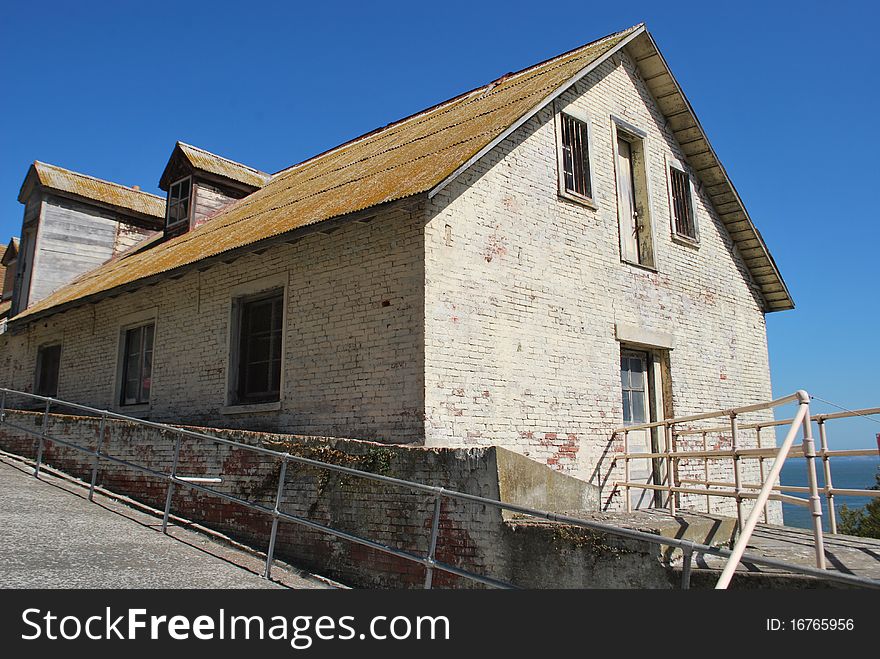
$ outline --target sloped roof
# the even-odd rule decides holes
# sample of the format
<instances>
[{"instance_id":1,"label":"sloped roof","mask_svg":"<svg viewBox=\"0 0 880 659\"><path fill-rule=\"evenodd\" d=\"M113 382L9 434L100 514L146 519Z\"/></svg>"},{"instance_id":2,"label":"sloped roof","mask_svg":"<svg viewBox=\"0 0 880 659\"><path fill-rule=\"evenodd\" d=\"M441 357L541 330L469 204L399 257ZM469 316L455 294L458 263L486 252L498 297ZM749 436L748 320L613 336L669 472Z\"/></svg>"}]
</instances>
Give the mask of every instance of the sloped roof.
<instances>
[{"instance_id":1,"label":"sloped roof","mask_svg":"<svg viewBox=\"0 0 880 659\"><path fill-rule=\"evenodd\" d=\"M781 274L759 231L751 219L744 204L711 144L690 103L672 73L650 33L645 30L627 45L627 49L637 63L642 77L686 157L688 163L702 183L717 213L734 242L752 278L760 289L767 311L793 310L794 302Z\"/></svg>"},{"instance_id":2,"label":"sloped roof","mask_svg":"<svg viewBox=\"0 0 880 659\"><path fill-rule=\"evenodd\" d=\"M243 183L256 188L262 188L271 177L269 174L209 152L203 149L178 141L167 166L160 179L160 188L165 189L172 182L168 180L168 173L171 162L179 152L191 165L195 169Z\"/></svg>"},{"instance_id":3,"label":"sloped roof","mask_svg":"<svg viewBox=\"0 0 880 659\"><path fill-rule=\"evenodd\" d=\"M519 118L634 31L632 27L515 74L510 74L492 83L366 135L276 174L263 188L234 203L197 228L148 250L106 263L50 295L15 317L18 321L112 289L308 225L430 190Z\"/></svg>"},{"instance_id":4,"label":"sloped roof","mask_svg":"<svg viewBox=\"0 0 880 659\"><path fill-rule=\"evenodd\" d=\"M0 263L5 267L11 259L17 258L19 249L19 241L18 237L12 237L3 252L2 256L0 256Z\"/></svg>"},{"instance_id":5,"label":"sloped roof","mask_svg":"<svg viewBox=\"0 0 880 659\"><path fill-rule=\"evenodd\" d=\"M18 320L49 314L94 298L115 288L137 286L138 282L234 250L289 233L295 229L421 193L430 193L449 181L593 67L632 40L647 33L643 24L611 35L514 74L509 74L491 83L361 137L274 175L264 187L229 206L198 228L146 250L106 263L50 295L18 316Z\"/></svg>"},{"instance_id":6,"label":"sloped roof","mask_svg":"<svg viewBox=\"0 0 880 659\"><path fill-rule=\"evenodd\" d=\"M29 169L18 197L19 202L26 203L30 187L35 181L46 188L74 195L156 218L165 219L165 199L146 192L79 173L35 160Z\"/></svg>"}]
</instances>

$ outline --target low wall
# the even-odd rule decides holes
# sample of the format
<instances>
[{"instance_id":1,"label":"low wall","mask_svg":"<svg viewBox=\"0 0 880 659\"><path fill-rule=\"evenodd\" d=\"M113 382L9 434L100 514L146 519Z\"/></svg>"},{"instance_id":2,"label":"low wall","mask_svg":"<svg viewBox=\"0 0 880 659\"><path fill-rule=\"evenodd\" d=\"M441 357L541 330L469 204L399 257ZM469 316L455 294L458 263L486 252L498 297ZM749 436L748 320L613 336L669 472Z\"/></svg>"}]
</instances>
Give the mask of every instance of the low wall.
<instances>
[{"instance_id":1,"label":"low wall","mask_svg":"<svg viewBox=\"0 0 880 659\"><path fill-rule=\"evenodd\" d=\"M444 498L436 554L437 560L527 588L566 587L671 587L671 582L656 546L612 538L563 525L526 522L502 515L499 508ZM197 428L207 434L358 469L557 512L598 509L597 488L508 451L493 447L465 448L430 448L382 445L363 441ZM433 496L338 473L292 463L288 465L281 510L422 556L428 548L433 509ZM275 556L294 564L356 587L422 587L425 567L289 522L280 523ZM178 472L180 476L220 476L223 482L211 488L270 507L274 505L280 462L254 452L194 438L182 440ZM179 486L173 496L172 511L262 550L267 546L272 518L217 497ZM106 423L102 452L165 473L171 466L175 435L114 419ZM160 509L164 506L166 481L102 460L97 483ZM0 431L0 448L33 458L37 440L8 424L41 432L42 413L9 411ZM99 439L100 422L97 418L51 414L46 434L92 448ZM47 441L43 456L45 463L88 482L90 476L91 456ZM435 570L434 583L436 587L475 587L476 583Z\"/></svg>"}]
</instances>

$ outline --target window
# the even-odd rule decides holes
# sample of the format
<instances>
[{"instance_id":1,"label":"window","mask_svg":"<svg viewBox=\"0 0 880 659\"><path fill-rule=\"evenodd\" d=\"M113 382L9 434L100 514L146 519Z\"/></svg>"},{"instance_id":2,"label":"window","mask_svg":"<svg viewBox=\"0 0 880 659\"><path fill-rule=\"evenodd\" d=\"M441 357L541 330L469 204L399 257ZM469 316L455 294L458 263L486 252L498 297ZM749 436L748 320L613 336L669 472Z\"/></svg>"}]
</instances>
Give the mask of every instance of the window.
<instances>
[{"instance_id":1,"label":"window","mask_svg":"<svg viewBox=\"0 0 880 659\"><path fill-rule=\"evenodd\" d=\"M148 324L124 330L123 335L122 370L120 401L120 405L129 405L148 404L150 400L153 350L155 324Z\"/></svg>"},{"instance_id":2,"label":"window","mask_svg":"<svg viewBox=\"0 0 880 659\"><path fill-rule=\"evenodd\" d=\"M52 397L57 396L60 365L61 349L61 345L53 345L40 347L37 355L36 370L35 393L39 395Z\"/></svg>"},{"instance_id":3,"label":"window","mask_svg":"<svg viewBox=\"0 0 880 659\"><path fill-rule=\"evenodd\" d=\"M189 220L189 216L191 189L191 178L187 177L171 185L169 190L168 205L168 213L167 226L171 227L182 223Z\"/></svg>"},{"instance_id":4,"label":"window","mask_svg":"<svg viewBox=\"0 0 880 659\"><path fill-rule=\"evenodd\" d=\"M565 113L560 113L561 149L561 160L562 184L565 191L588 199L592 199L592 191L590 165L588 123Z\"/></svg>"},{"instance_id":5,"label":"window","mask_svg":"<svg viewBox=\"0 0 880 659\"><path fill-rule=\"evenodd\" d=\"M629 125L621 126L619 121L615 120L615 152L621 255L622 260L651 268L655 268L653 245L653 241L644 140L645 133Z\"/></svg>"},{"instance_id":6,"label":"window","mask_svg":"<svg viewBox=\"0 0 880 659\"><path fill-rule=\"evenodd\" d=\"M283 317L283 289L276 289L258 296L239 299L238 304L238 328L237 357L235 389L235 403L242 404L274 402L280 400L280 386L282 351Z\"/></svg>"},{"instance_id":7,"label":"window","mask_svg":"<svg viewBox=\"0 0 880 659\"><path fill-rule=\"evenodd\" d=\"M697 234L691 193L690 180L688 174L680 168L670 164L669 169L669 192L673 229L676 235L692 241L697 241Z\"/></svg>"}]
</instances>

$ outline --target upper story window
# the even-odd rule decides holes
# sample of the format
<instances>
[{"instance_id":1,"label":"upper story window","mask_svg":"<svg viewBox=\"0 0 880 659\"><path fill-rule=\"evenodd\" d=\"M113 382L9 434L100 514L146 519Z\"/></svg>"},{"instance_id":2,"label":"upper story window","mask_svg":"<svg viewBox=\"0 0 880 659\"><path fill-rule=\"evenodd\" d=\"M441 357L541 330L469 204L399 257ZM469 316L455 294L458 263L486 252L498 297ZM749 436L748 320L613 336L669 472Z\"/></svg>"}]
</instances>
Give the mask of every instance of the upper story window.
<instances>
[{"instance_id":1,"label":"upper story window","mask_svg":"<svg viewBox=\"0 0 880 659\"><path fill-rule=\"evenodd\" d=\"M191 177L187 177L170 185L167 206L167 226L172 227L189 220L192 183Z\"/></svg>"},{"instance_id":2,"label":"upper story window","mask_svg":"<svg viewBox=\"0 0 880 659\"><path fill-rule=\"evenodd\" d=\"M647 134L638 128L612 116L614 131L615 168L621 253L621 259L626 262L644 266L652 269L656 267L654 256L654 244L651 217L645 142Z\"/></svg>"},{"instance_id":3,"label":"upper story window","mask_svg":"<svg viewBox=\"0 0 880 659\"><path fill-rule=\"evenodd\" d=\"M61 350L61 345L57 344L55 345L42 346L38 349L36 366L35 393L38 395L52 397L57 396L60 366Z\"/></svg>"},{"instance_id":4,"label":"upper story window","mask_svg":"<svg viewBox=\"0 0 880 659\"><path fill-rule=\"evenodd\" d=\"M674 234L679 237L695 242L698 240L698 236L691 191L690 177L678 163L668 165L668 181L671 216Z\"/></svg>"},{"instance_id":5,"label":"upper story window","mask_svg":"<svg viewBox=\"0 0 880 659\"><path fill-rule=\"evenodd\" d=\"M567 197L592 203L593 189L591 176L589 123L587 115L575 108L570 108L557 114L558 158L560 194Z\"/></svg>"}]
</instances>

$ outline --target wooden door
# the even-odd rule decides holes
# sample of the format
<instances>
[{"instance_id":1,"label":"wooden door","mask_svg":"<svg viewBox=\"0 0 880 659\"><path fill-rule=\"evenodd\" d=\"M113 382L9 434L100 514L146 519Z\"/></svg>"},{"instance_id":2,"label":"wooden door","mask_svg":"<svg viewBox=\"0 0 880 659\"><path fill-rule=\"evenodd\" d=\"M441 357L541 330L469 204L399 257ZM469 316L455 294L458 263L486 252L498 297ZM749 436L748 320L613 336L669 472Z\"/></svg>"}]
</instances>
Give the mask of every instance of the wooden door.
<instances>
[{"instance_id":1,"label":"wooden door","mask_svg":"<svg viewBox=\"0 0 880 659\"><path fill-rule=\"evenodd\" d=\"M632 158L632 148L630 142L618 136L617 143L618 162L617 167L618 205L620 222L622 259L636 263L640 263L638 233L638 221L635 197L635 183Z\"/></svg>"},{"instance_id":2,"label":"wooden door","mask_svg":"<svg viewBox=\"0 0 880 659\"><path fill-rule=\"evenodd\" d=\"M621 376L624 426L638 425L650 422L651 381L648 367L649 361L647 352L624 350L621 354ZM655 461L648 458L630 460L630 482L651 484L655 483L653 466ZM628 432L628 453L648 453L653 451L652 432L648 430L636 430ZM654 507L655 491L648 489L643 490L632 488L630 492L631 509Z\"/></svg>"}]
</instances>

